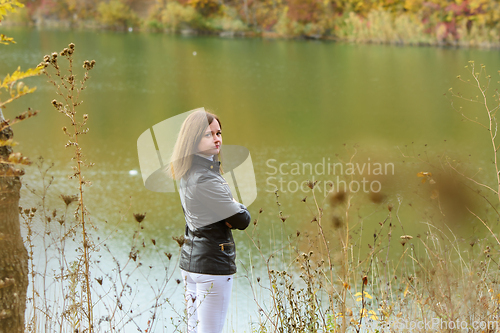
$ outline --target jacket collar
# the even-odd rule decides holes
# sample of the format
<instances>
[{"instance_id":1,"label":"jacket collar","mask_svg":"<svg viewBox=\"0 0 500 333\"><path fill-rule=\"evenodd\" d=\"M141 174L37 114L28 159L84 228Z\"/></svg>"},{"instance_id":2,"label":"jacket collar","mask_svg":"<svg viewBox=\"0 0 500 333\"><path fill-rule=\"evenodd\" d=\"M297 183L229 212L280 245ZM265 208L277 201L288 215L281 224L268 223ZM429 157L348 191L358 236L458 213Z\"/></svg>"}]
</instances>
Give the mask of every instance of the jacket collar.
<instances>
[{"instance_id":1,"label":"jacket collar","mask_svg":"<svg viewBox=\"0 0 500 333\"><path fill-rule=\"evenodd\" d=\"M194 165L198 165L204 168L209 169L213 171L220 172L220 161L211 161L195 154L193 154L192 164Z\"/></svg>"}]
</instances>

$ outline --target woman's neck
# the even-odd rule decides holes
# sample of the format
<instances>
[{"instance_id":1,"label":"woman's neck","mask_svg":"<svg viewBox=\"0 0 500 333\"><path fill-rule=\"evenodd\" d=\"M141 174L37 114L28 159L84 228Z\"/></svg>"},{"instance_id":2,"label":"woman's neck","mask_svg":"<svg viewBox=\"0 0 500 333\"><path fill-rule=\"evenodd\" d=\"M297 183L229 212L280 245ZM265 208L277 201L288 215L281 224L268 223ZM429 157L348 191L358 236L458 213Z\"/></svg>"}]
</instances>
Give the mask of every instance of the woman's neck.
<instances>
[{"instance_id":1,"label":"woman's neck","mask_svg":"<svg viewBox=\"0 0 500 333\"><path fill-rule=\"evenodd\" d=\"M209 156L197 153L195 154L197 155L204 158L209 160L212 161L213 161L213 155L211 155Z\"/></svg>"}]
</instances>

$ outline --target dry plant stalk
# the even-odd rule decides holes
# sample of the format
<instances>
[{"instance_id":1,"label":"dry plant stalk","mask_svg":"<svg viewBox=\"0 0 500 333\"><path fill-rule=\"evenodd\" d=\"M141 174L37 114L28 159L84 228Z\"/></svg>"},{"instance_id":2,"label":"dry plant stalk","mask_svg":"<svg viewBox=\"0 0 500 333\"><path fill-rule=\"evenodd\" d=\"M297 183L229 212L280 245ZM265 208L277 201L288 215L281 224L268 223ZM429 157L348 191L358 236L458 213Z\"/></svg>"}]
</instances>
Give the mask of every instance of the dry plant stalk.
<instances>
[{"instance_id":1,"label":"dry plant stalk","mask_svg":"<svg viewBox=\"0 0 500 333\"><path fill-rule=\"evenodd\" d=\"M492 97L494 100L492 104L489 99L490 88L492 77L486 73L486 66L481 64L479 71L476 73L476 66L474 61L469 61L469 65L465 67L470 73L472 80L464 80L460 75L456 77L462 82L478 90L480 94L473 98L466 98L460 93L455 93L452 88L449 89L451 96L469 102L481 104L487 120L485 124L477 117L473 118L465 114L462 107L456 108L451 100L452 105L457 112L466 120L476 124L488 131L489 135L491 153L493 157L493 162L495 169L496 186L492 187L476 180L472 177L467 176L459 171L452 165L448 161L448 165L458 173L477 185L484 187L496 194L497 198L500 203L500 171L498 157L498 151L500 148L500 143L498 143L498 123L496 115L500 107L500 94L497 88ZM499 246L500 242L495 234L483 219L467 208L471 214L475 216L489 231L494 237ZM491 106L494 102L497 105Z\"/></svg>"},{"instance_id":2,"label":"dry plant stalk","mask_svg":"<svg viewBox=\"0 0 500 333\"><path fill-rule=\"evenodd\" d=\"M77 115L77 107L83 103L80 100L80 94L85 88L85 84L89 77L89 71L95 66L95 61L85 61L83 65L85 71L83 79L78 82L73 67L73 54L75 50L75 46L72 42L69 46L59 53L54 53L44 56L43 61L40 65L44 67L43 73L48 77L49 83L53 84L61 101L54 99L52 103L56 110L70 119L70 131L65 127L62 129L69 139L65 147L73 147L76 166L73 166L74 173L68 178L78 180L78 206L74 214L82 229L82 238L83 250L80 262L77 268L77 272L81 271L80 264L84 264L83 273L84 283L81 289L81 299L84 299L86 304L86 312L84 309L84 316L88 324L88 329L90 333L94 332L93 325L93 307L91 294L90 259L90 255L93 245L88 233L88 228L92 226L88 218L88 212L84 203L84 186L90 186L91 182L85 180L82 171L83 166L90 167L95 164L86 162L79 143L79 136L87 133L89 129L85 127L89 116L84 114L81 121ZM65 58L68 62L67 74L63 74L59 65L58 56Z\"/></svg>"}]
</instances>

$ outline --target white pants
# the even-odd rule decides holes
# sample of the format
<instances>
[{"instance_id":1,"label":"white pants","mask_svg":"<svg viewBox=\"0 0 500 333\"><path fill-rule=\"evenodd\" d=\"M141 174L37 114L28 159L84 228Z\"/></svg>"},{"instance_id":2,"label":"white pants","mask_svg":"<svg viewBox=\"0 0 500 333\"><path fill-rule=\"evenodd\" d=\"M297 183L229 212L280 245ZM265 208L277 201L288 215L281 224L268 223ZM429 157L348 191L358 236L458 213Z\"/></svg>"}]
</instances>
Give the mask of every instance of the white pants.
<instances>
[{"instance_id":1,"label":"white pants","mask_svg":"<svg viewBox=\"0 0 500 333\"><path fill-rule=\"evenodd\" d=\"M224 325L229 304L233 281L233 275L212 275L187 272L181 269L182 276L186 291L185 297L187 304L188 328L188 333L221 333Z\"/></svg>"}]
</instances>

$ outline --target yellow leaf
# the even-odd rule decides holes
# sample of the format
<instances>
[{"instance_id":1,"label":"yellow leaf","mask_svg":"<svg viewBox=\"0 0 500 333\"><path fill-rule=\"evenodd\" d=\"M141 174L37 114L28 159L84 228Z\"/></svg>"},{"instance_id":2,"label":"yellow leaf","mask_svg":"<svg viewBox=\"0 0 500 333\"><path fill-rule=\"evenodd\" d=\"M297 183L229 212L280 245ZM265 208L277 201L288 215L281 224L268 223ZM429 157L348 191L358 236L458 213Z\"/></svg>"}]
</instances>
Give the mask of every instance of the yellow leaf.
<instances>
[{"instance_id":1,"label":"yellow leaf","mask_svg":"<svg viewBox=\"0 0 500 333\"><path fill-rule=\"evenodd\" d=\"M409 286L409 285L407 282L406 288L404 292L404 296L405 298L408 292Z\"/></svg>"},{"instance_id":2,"label":"yellow leaf","mask_svg":"<svg viewBox=\"0 0 500 333\"><path fill-rule=\"evenodd\" d=\"M10 37L5 36L4 34L0 34L0 44L4 44L6 45L10 43L15 43L14 39Z\"/></svg>"},{"instance_id":3,"label":"yellow leaf","mask_svg":"<svg viewBox=\"0 0 500 333\"><path fill-rule=\"evenodd\" d=\"M430 172L420 172L416 174L418 175L416 176L421 177L432 177L432 173Z\"/></svg>"},{"instance_id":4,"label":"yellow leaf","mask_svg":"<svg viewBox=\"0 0 500 333\"><path fill-rule=\"evenodd\" d=\"M378 316L376 314L373 310L370 310L368 313L370 314L370 318L373 320L378 320Z\"/></svg>"},{"instance_id":5,"label":"yellow leaf","mask_svg":"<svg viewBox=\"0 0 500 333\"><path fill-rule=\"evenodd\" d=\"M16 7L21 8L25 5L16 0L0 0L0 22L6 14L10 12L15 12L16 10L15 6Z\"/></svg>"},{"instance_id":6,"label":"yellow leaf","mask_svg":"<svg viewBox=\"0 0 500 333\"><path fill-rule=\"evenodd\" d=\"M20 67L13 73L9 75L8 73L7 75L0 86L0 88L7 88L13 83L17 81L28 77L35 76L40 74L44 68L44 66L36 66L38 67L28 69L24 72L21 71Z\"/></svg>"}]
</instances>

